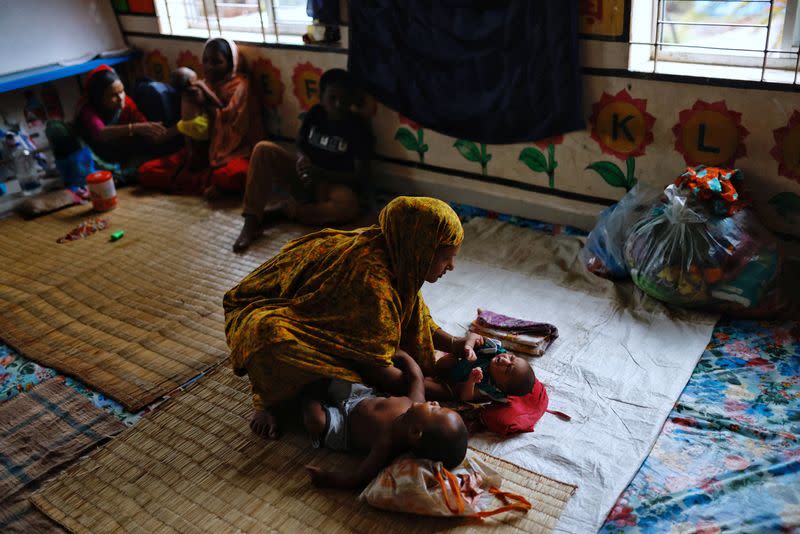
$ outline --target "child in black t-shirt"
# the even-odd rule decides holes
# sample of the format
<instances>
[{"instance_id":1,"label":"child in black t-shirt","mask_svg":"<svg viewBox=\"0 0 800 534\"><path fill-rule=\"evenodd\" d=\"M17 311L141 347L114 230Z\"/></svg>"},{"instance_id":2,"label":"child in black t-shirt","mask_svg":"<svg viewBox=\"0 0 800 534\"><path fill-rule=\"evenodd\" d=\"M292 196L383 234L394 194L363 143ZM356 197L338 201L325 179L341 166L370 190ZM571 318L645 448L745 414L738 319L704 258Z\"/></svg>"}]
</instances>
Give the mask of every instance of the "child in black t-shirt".
<instances>
[{"instance_id":1,"label":"child in black t-shirt","mask_svg":"<svg viewBox=\"0 0 800 534\"><path fill-rule=\"evenodd\" d=\"M372 136L368 125L350 109L353 102L355 89L348 73L340 69L333 69L324 73L320 81L320 104L311 108L304 118L297 140L298 153L296 157L277 144L266 141L257 144L251 156L243 205L244 226L233 247L234 251L242 251L263 233L265 215L279 213L305 224L328 225L345 223L359 216L364 195L368 189L369 162L372 151ZM279 189L288 189L289 195L281 195Z\"/></svg>"}]
</instances>

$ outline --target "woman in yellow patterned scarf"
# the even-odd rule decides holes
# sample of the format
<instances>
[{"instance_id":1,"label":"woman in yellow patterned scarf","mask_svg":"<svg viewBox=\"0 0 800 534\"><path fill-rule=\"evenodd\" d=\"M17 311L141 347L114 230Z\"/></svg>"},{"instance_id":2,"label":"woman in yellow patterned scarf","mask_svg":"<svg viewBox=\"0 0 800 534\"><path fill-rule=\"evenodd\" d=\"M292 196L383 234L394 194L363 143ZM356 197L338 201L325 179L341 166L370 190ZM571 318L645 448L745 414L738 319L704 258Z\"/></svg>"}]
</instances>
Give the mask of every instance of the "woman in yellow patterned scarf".
<instances>
[{"instance_id":1,"label":"woman in yellow patterned scarf","mask_svg":"<svg viewBox=\"0 0 800 534\"><path fill-rule=\"evenodd\" d=\"M434 365L434 349L471 354L476 336L455 337L443 331L434 323L420 293L424 280L433 283L452 268L463 238L463 230L457 216L446 203L432 198L399 197L388 204L380 213L378 225L351 231L323 230L289 242L279 254L262 265L226 294L224 300L226 334L234 370L240 376L247 373L251 381L255 410L251 428L262 437L277 437L277 424L271 409L276 403L296 397L303 387L322 378L337 378L355 382L363 381L358 369L392 366L392 357L399 348L408 352L428 375Z\"/></svg>"}]
</instances>

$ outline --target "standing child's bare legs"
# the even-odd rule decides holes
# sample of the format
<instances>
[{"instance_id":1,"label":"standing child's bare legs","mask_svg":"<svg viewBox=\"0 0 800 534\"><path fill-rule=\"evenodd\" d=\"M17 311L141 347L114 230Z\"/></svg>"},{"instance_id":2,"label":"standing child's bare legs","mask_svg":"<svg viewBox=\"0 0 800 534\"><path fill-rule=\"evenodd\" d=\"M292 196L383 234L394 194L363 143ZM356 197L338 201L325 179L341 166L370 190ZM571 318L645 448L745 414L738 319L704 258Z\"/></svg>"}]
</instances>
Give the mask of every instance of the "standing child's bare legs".
<instances>
[{"instance_id":1,"label":"standing child's bare legs","mask_svg":"<svg viewBox=\"0 0 800 534\"><path fill-rule=\"evenodd\" d=\"M251 156L247 173L242 212L244 217L244 225L238 237L233 246L235 252L243 251L263 233L263 225L264 211L267 204L275 198L274 186L287 184L288 178L295 172L295 160L289 152L277 144L267 141L262 141L255 146Z\"/></svg>"}]
</instances>

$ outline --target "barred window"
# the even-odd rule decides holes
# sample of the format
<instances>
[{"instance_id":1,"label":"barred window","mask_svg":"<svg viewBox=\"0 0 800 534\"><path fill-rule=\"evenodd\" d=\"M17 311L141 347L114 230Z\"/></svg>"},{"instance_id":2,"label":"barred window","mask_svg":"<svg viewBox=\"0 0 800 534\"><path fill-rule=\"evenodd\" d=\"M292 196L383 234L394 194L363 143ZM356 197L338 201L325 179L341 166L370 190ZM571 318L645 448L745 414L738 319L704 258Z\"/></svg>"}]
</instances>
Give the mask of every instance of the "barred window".
<instances>
[{"instance_id":1,"label":"barred window","mask_svg":"<svg viewBox=\"0 0 800 534\"><path fill-rule=\"evenodd\" d=\"M237 41L256 42L302 44L301 36L306 33L307 27L312 21L306 12L306 0L156 0L156 6L161 32L165 34L204 37L223 35Z\"/></svg>"},{"instance_id":2,"label":"barred window","mask_svg":"<svg viewBox=\"0 0 800 534\"><path fill-rule=\"evenodd\" d=\"M798 46L800 39L798 0L634 0L631 12L631 40L629 64L630 70L648 72L793 84L798 84Z\"/></svg>"}]
</instances>

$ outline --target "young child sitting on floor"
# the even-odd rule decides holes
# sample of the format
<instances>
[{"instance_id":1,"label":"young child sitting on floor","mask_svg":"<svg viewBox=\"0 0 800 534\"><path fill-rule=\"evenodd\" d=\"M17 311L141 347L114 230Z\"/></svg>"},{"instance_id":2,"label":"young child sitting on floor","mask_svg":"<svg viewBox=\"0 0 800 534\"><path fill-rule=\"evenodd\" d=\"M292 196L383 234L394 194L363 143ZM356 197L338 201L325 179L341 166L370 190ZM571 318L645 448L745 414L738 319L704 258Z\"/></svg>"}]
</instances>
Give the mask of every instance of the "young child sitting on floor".
<instances>
[{"instance_id":1,"label":"young child sitting on floor","mask_svg":"<svg viewBox=\"0 0 800 534\"><path fill-rule=\"evenodd\" d=\"M187 166L194 171L209 167L209 142L210 136L208 107L223 107L217 96L212 92L191 68L181 67L172 73L172 84L181 96L181 117L176 126L178 131L184 135L187 155Z\"/></svg>"},{"instance_id":2,"label":"young child sitting on floor","mask_svg":"<svg viewBox=\"0 0 800 534\"><path fill-rule=\"evenodd\" d=\"M369 203L371 186L369 182L373 139L369 124L350 110L357 90L347 71L332 68L323 74L319 83L320 103L312 107L304 117L297 139L297 156L271 141L262 141L253 149L243 201L244 225L233 247L234 252L241 252L262 235L267 222L283 215L304 224L330 226L353 221ZM289 197L280 199L275 193L281 189L289 190Z\"/></svg>"},{"instance_id":3,"label":"young child sitting on floor","mask_svg":"<svg viewBox=\"0 0 800 534\"><path fill-rule=\"evenodd\" d=\"M438 379L451 387L454 398L463 401L485 401L489 400L506 401L506 395L522 396L532 392L535 381L535 375L530 365L525 359L503 349L499 341L485 337L483 345L475 348L476 359L472 360L458 358L451 354L447 354L436 361L435 371Z\"/></svg>"},{"instance_id":4,"label":"young child sitting on floor","mask_svg":"<svg viewBox=\"0 0 800 534\"><path fill-rule=\"evenodd\" d=\"M357 450L368 454L354 472L335 472L322 470L317 467L306 466L315 485L323 487L357 488L365 485L397 456L409 451L419 457L442 462L446 468L453 468L462 462L466 453L468 433L461 416L449 409L441 407L437 402L425 402L423 376L418 364L407 354L399 353L394 356L394 364L402 370L409 386L408 397L382 397L366 386L332 379L328 388L328 402L307 398L303 401L304 426L311 436L315 447L323 445L334 450Z\"/></svg>"}]
</instances>

